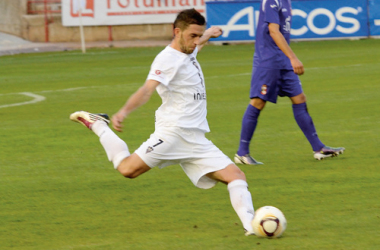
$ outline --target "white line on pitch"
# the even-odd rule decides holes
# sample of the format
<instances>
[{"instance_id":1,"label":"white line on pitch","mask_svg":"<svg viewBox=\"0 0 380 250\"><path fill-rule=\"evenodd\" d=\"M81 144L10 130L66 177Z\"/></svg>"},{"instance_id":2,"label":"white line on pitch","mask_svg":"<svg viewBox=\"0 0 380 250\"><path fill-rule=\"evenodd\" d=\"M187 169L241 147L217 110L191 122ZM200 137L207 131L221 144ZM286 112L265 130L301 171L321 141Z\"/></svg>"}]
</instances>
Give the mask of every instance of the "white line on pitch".
<instances>
[{"instance_id":1,"label":"white line on pitch","mask_svg":"<svg viewBox=\"0 0 380 250\"><path fill-rule=\"evenodd\" d=\"M16 106L20 106L24 105L31 104L43 101L47 98L46 97L39 95L34 94L29 92L21 92L17 94L19 94L27 96L34 98L33 100L25 102L10 104L5 105L1 105L0 108L4 108Z\"/></svg>"}]
</instances>

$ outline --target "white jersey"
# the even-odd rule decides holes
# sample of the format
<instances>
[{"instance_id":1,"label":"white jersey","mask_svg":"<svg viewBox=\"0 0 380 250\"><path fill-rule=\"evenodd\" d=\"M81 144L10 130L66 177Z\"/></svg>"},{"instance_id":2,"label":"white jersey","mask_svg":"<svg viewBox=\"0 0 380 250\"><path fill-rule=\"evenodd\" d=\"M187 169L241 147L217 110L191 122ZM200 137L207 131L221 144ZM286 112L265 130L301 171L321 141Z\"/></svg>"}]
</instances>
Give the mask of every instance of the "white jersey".
<instances>
[{"instance_id":1,"label":"white jersey","mask_svg":"<svg viewBox=\"0 0 380 250\"><path fill-rule=\"evenodd\" d=\"M192 54L186 54L176 50L168 46L157 55L151 66L147 79L155 80L161 83L156 89L162 100L162 105L156 110L156 129L162 127L170 127L172 126L186 128L197 128L205 132L210 132L206 117L207 115L207 109L205 83L203 73L196 57L198 51L197 47Z\"/></svg>"}]
</instances>

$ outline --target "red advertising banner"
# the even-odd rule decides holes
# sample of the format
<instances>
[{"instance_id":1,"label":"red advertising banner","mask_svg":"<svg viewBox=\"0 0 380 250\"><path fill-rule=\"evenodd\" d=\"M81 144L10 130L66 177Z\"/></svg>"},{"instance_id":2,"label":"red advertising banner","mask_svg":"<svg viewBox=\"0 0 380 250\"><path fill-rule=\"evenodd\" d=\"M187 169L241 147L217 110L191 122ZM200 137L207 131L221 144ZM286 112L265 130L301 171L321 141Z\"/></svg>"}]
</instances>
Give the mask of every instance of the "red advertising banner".
<instances>
[{"instance_id":1,"label":"red advertising banner","mask_svg":"<svg viewBox=\"0 0 380 250\"><path fill-rule=\"evenodd\" d=\"M138 24L172 23L174 20L178 12L184 9L193 8L197 9L200 13L205 13L205 0L62 0L62 22L64 26L81 26L119 25Z\"/></svg>"}]
</instances>

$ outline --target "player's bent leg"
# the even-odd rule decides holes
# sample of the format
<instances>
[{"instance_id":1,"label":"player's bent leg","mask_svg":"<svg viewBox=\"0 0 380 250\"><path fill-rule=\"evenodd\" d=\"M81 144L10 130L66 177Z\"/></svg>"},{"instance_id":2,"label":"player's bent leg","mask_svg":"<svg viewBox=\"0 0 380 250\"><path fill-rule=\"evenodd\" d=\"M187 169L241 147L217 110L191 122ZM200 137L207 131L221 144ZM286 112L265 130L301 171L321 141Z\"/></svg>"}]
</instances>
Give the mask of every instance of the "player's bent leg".
<instances>
[{"instance_id":1,"label":"player's bent leg","mask_svg":"<svg viewBox=\"0 0 380 250\"><path fill-rule=\"evenodd\" d=\"M136 153L133 153L133 154L128 157L127 157L120 162L120 163L116 168L124 177L129 178L135 178L151 169Z\"/></svg>"},{"instance_id":2,"label":"player's bent leg","mask_svg":"<svg viewBox=\"0 0 380 250\"><path fill-rule=\"evenodd\" d=\"M100 142L105 150L108 158L113 164L115 169L116 169L124 176L128 178L135 178L145 172L151 169L137 154L130 154L127 144L114 133L108 126L109 122L108 115L106 114L99 114L91 113L84 111L78 111L70 115L71 120L82 124L94 132L99 138Z\"/></svg>"}]
</instances>

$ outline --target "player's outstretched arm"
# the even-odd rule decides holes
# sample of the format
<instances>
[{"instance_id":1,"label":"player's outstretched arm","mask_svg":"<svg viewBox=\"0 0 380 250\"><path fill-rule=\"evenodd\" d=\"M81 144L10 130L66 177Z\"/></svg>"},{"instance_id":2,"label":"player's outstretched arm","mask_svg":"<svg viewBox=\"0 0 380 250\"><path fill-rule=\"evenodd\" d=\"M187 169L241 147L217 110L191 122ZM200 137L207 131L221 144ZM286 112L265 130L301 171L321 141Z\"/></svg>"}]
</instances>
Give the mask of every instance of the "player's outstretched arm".
<instances>
[{"instance_id":1,"label":"player's outstretched arm","mask_svg":"<svg viewBox=\"0 0 380 250\"><path fill-rule=\"evenodd\" d=\"M114 129L120 132L122 132L122 123L127 116L133 111L147 102L148 102L151 96L152 95L156 88L160 83L158 81L152 80L147 80L143 86L141 87L133 94L130 97L123 107L115 114L113 116L111 119L113 126Z\"/></svg>"},{"instance_id":2,"label":"player's outstretched arm","mask_svg":"<svg viewBox=\"0 0 380 250\"><path fill-rule=\"evenodd\" d=\"M304 68L302 63L297 57L290 47L282 34L281 34L279 25L275 23L269 23L268 27L270 35L276 44L285 55L289 58L294 71L297 75L302 75L304 72Z\"/></svg>"},{"instance_id":3,"label":"player's outstretched arm","mask_svg":"<svg viewBox=\"0 0 380 250\"><path fill-rule=\"evenodd\" d=\"M216 26L212 26L204 32L202 36L201 36L199 40L199 44L197 45L198 49L198 51L200 51L210 38L216 38L220 36L223 32L222 29Z\"/></svg>"}]
</instances>

